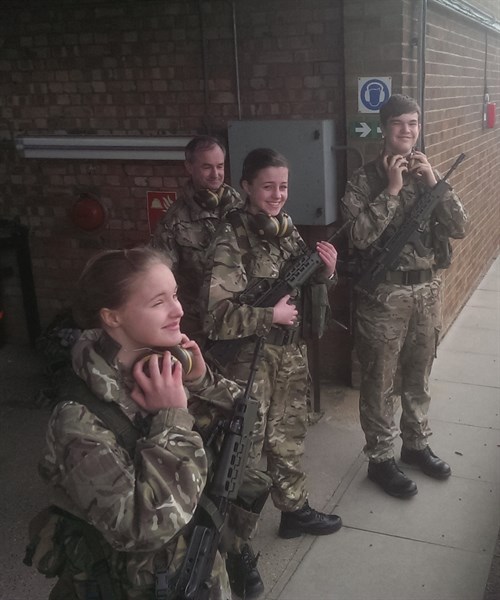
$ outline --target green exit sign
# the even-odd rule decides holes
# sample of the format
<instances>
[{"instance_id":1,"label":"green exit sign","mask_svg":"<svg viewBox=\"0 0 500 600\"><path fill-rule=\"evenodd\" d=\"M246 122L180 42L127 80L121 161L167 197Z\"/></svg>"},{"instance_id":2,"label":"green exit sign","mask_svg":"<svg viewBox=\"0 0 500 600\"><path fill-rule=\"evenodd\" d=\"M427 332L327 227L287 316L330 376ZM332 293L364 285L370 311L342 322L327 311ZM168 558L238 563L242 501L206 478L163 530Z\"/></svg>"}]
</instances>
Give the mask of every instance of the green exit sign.
<instances>
[{"instance_id":1,"label":"green exit sign","mask_svg":"<svg viewBox=\"0 0 500 600\"><path fill-rule=\"evenodd\" d=\"M374 120L363 119L358 121L353 121L349 123L349 133L350 137L358 138L363 139L380 139L382 135L381 129L378 121Z\"/></svg>"}]
</instances>

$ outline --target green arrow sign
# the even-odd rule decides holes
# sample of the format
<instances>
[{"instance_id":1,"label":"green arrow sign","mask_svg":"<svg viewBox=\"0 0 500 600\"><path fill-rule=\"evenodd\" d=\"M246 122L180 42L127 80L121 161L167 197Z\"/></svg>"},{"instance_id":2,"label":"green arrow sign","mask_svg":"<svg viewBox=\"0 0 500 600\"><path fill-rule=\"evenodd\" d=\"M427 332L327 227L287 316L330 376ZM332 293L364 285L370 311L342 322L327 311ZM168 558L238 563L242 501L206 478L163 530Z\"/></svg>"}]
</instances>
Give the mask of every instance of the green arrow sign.
<instances>
[{"instance_id":1,"label":"green arrow sign","mask_svg":"<svg viewBox=\"0 0 500 600\"><path fill-rule=\"evenodd\" d=\"M382 135L380 127L378 121L362 120L364 121L354 121L349 123L349 135L352 137L364 139L372 139L376 138L380 139Z\"/></svg>"}]
</instances>

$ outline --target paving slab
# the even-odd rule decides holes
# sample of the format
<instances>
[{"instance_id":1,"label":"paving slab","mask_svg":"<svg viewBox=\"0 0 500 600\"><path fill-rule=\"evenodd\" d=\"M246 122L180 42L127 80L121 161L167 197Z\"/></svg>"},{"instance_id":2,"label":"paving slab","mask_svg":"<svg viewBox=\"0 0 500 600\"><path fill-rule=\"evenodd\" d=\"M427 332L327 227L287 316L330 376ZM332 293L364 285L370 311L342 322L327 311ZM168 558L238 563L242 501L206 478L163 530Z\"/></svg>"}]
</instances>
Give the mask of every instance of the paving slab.
<instances>
[{"instance_id":1,"label":"paving slab","mask_svg":"<svg viewBox=\"0 0 500 600\"><path fill-rule=\"evenodd\" d=\"M486 290L496 292L500 292L500 270L498 266L498 258L493 265L487 273L479 284L477 289L482 290Z\"/></svg>"},{"instance_id":2,"label":"paving slab","mask_svg":"<svg viewBox=\"0 0 500 600\"><path fill-rule=\"evenodd\" d=\"M486 354L486 355L474 353L449 350L444 348L439 350L439 360L436 362L432 372L432 379L436 380L453 381L461 383L500 388L500 368L498 355Z\"/></svg>"},{"instance_id":3,"label":"paving slab","mask_svg":"<svg viewBox=\"0 0 500 600\"><path fill-rule=\"evenodd\" d=\"M318 539L314 545L314 552L310 552L302 559L301 568L294 573L279 596L278 600L482 600L489 567L489 557L482 553L476 553L421 542L409 539L359 530L345 527L338 533L337 548L334 552L327 537Z\"/></svg>"},{"instance_id":4,"label":"paving slab","mask_svg":"<svg viewBox=\"0 0 500 600\"><path fill-rule=\"evenodd\" d=\"M478 328L485 329L491 329L496 331L500 331L500 324L498 321L498 306L479 306L467 305L458 316L454 324L453 330L472 329ZM447 337L444 337L443 344L446 349L447 345Z\"/></svg>"},{"instance_id":5,"label":"paving slab","mask_svg":"<svg viewBox=\"0 0 500 600\"><path fill-rule=\"evenodd\" d=\"M477 552L493 552L500 523L500 515L497 510L500 505L500 484L453 476L445 481L436 481L406 466L401 465L403 469L418 485L418 494L409 499L405 500L390 497L380 491L378 487L366 477L366 469L361 469L340 501L337 510L342 516L345 525L359 529Z\"/></svg>"},{"instance_id":6,"label":"paving slab","mask_svg":"<svg viewBox=\"0 0 500 600\"><path fill-rule=\"evenodd\" d=\"M440 421L430 421L433 434L428 440L435 453L451 464L453 475L484 481L500 482L500 430L491 428ZM415 467L407 465L405 470Z\"/></svg>"},{"instance_id":7,"label":"paving slab","mask_svg":"<svg viewBox=\"0 0 500 600\"><path fill-rule=\"evenodd\" d=\"M452 328L447 334L442 344L438 349L438 357L439 359L443 351L455 351L479 354L480 355L487 355L500 356L500 331L495 327L466 327L464 325ZM486 310L493 311L493 309L484 309Z\"/></svg>"},{"instance_id":8,"label":"paving slab","mask_svg":"<svg viewBox=\"0 0 500 600\"><path fill-rule=\"evenodd\" d=\"M430 379L431 404L429 414L431 426L438 420L472 425L500 430L500 393L498 388Z\"/></svg>"},{"instance_id":9,"label":"paving slab","mask_svg":"<svg viewBox=\"0 0 500 600\"><path fill-rule=\"evenodd\" d=\"M498 310L500 300L498 295L494 291L485 289L481 289L477 288L471 296L467 303L467 307L478 307L493 308Z\"/></svg>"}]
</instances>

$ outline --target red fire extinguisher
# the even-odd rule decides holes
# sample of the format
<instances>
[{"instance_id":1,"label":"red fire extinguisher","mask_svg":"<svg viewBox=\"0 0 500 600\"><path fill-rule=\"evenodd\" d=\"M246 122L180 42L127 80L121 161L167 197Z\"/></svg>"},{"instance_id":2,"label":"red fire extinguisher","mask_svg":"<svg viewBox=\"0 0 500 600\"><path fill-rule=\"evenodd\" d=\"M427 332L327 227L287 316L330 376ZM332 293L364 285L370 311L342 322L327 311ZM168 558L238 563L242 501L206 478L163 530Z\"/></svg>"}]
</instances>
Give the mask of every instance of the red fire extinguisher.
<instances>
[{"instance_id":1,"label":"red fire extinguisher","mask_svg":"<svg viewBox=\"0 0 500 600\"><path fill-rule=\"evenodd\" d=\"M483 127L489 129L494 128L496 120L496 103L489 100L489 94L485 93L484 99L483 118Z\"/></svg>"}]
</instances>

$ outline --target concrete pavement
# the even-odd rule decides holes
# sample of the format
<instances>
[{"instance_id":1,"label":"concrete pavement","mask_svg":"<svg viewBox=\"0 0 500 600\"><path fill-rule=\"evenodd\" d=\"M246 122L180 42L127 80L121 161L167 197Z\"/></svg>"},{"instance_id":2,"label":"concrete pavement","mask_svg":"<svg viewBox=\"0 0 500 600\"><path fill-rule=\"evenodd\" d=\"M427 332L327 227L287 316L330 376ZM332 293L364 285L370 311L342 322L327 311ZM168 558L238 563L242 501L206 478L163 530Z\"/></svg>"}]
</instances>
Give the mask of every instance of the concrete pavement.
<instances>
[{"instance_id":1,"label":"concrete pavement","mask_svg":"<svg viewBox=\"0 0 500 600\"><path fill-rule=\"evenodd\" d=\"M405 501L389 497L365 477L367 464L362 452L364 440L358 421L357 390L333 385L322 385L323 418L309 429L306 445L305 466L308 474L311 506L341 515L345 526L336 534L319 538L308 536L289 541L276 538L280 515L269 501L264 511L262 523L254 545L261 553L259 567L265 579L267 600L482 600L493 556L498 564L499 549L495 550L500 517L500 257L493 264L439 347L430 385L433 398L431 406L432 448L452 465L453 475L445 482L430 479L411 467L403 467L418 484L419 494ZM28 350L9 346L0 349L0 529L3 542L0 546L0 600L45 600L53 583L22 564L28 519L48 502L46 491L36 474L36 464L42 451L44 432L49 413L47 408L33 406L34 393L44 383L40 359ZM498 585L488 600L500 599Z\"/></svg>"},{"instance_id":2,"label":"concrete pavement","mask_svg":"<svg viewBox=\"0 0 500 600\"><path fill-rule=\"evenodd\" d=\"M451 464L453 473L448 481L430 479L415 468L403 465L404 470L417 482L419 493L411 499L399 500L386 495L366 477L367 463L362 453L363 439L357 420L357 391L323 387L322 394L323 419L308 430L306 463L313 507L341 515L345 527L333 535L317 538L306 536L298 540L280 540L275 537L280 514L269 504L266 508L261 531L255 542L256 549L261 551L260 566L266 581L266 600L483 600L491 563L495 554L498 573L498 547L495 551L500 522L500 259L496 259L440 345L432 374L430 421L434 434L430 440L432 449ZM498 586L488 598L500 598Z\"/></svg>"}]
</instances>

